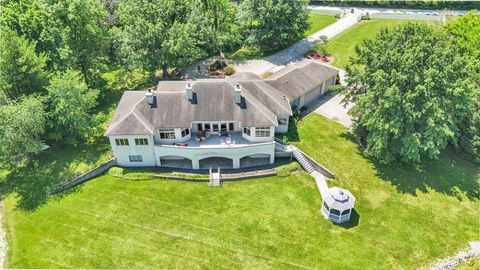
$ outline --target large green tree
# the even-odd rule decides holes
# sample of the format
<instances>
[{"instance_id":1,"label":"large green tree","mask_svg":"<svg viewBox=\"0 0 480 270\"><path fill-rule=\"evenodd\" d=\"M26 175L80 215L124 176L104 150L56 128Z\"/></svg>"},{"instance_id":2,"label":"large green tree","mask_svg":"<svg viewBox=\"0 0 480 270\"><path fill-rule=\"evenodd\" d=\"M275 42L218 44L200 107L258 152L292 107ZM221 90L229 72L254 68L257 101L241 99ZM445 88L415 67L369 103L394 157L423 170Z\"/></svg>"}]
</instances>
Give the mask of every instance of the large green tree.
<instances>
[{"instance_id":1,"label":"large green tree","mask_svg":"<svg viewBox=\"0 0 480 270\"><path fill-rule=\"evenodd\" d=\"M192 9L189 15L188 21L195 25L195 35L198 41L198 45L208 53L217 53L221 51L231 51L238 47L241 42L241 38L238 25L236 21L237 6L229 0L194 0L194 4L191 7Z\"/></svg>"},{"instance_id":2,"label":"large green tree","mask_svg":"<svg viewBox=\"0 0 480 270\"><path fill-rule=\"evenodd\" d=\"M205 52L199 48L198 41L195 37L195 27L188 19L193 1L183 0L163 0L159 1L149 0L132 0L121 3L118 9L118 21L119 27L116 31L119 44L120 55L125 59L127 63L139 66L151 72L161 69L166 77L168 68L182 67L195 61L202 57L206 56Z\"/></svg>"},{"instance_id":3,"label":"large green tree","mask_svg":"<svg viewBox=\"0 0 480 270\"><path fill-rule=\"evenodd\" d=\"M28 160L33 161L33 156L41 151L43 145L41 139L45 129L46 114L44 108L41 97L34 95L24 97L17 101L11 101L0 106L0 167L13 168Z\"/></svg>"},{"instance_id":4,"label":"large green tree","mask_svg":"<svg viewBox=\"0 0 480 270\"><path fill-rule=\"evenodd\" d=\"M92 109L96 104L96 100L99 94L98 90L90 90L79 72L71 70L63 72L59 72L53 75L47 88L48 94L47 98L49 109L49 139L62 140L69 144L76 144L81 139L85 138L94 124L90 113Z\"/></svg>"},{"instance_id":5,"label":"large green tree","mask_svg":"<svg viewBox=\"0 0 480 270\"><path fill-rule=\"evenodd\" d=\"M465 50L452 38L426 25L409 24L392 29L384 29L372 40L367 40L355 49L357 55L347 67L348 85L344 92L346 101L356 101L352 113L355 120L355 129L367 142L367 149L370 154L385 162L401 161L410 162L418 162L423 155L434 159L448 143L456 140L459 133L459 123L468 115L476 86L472 79Z\"/></svg>"},{"instance_id":6,"label":"large green tree","mask_svg":"<svg viewBox=\"0 0 480 270\"><path fill-rule=\"evenodd\" d=\"M247 42L254 45L258 45L271 48L288 46L293 41L298 40L309 27L308 17L309 11L307 7L308 0L244 0L239 7L240 13L239 20L243 27L244 33L247 37Z\"/></svg>"},{"instance_id":7,"label":"large green tree","mask_svg":"<svg viewBox=\"0 0 480 270\"><path fill-rule=\"evenodd\" d=\"M459 17L446 25L445 29L448 34L454 36L463 47L469 52L466 56L469 60L469 68L471 71L472 78L478 87L475 87L470 108L470 112L466 118L461 122L458 143L455 145L475 162L480 162L480 77L480 15L474 10L467 14Z\"/></svg>"},{"instance_id":8,"label":"large green tree","mask_svg":"<svg viewBox=\"0 0 480 270\"><path fill-rule=\"evenodd\" d=\"M35 51L35 42L29 42L24 36L18 36L16 32L5 27L0 28L2 39L0 43L0 90L12 98L17 97L22 94L30 93L41 90L47 81L47 74L44 69L46 64L47 58L43 53L37 54Z\"/></svg>"},{"instance_id":9,"label":"large green tree","mask_svg":"<svg viewBox=\"0 0 480 270\"><path fill-rule=\"evenodd\" d=\"M18 33L26 36L29 40L36 41L37 52L45 52L49 57L49 69L64 70L71 68L80 70L87 80L91 80L92 76L97 73L105 57L109 42L109 36L107 19L108 13L99 0L26 0L24 1L6 1L1 5L4 12L1 22L14 30Z\"/></svg>"}]
</instances>

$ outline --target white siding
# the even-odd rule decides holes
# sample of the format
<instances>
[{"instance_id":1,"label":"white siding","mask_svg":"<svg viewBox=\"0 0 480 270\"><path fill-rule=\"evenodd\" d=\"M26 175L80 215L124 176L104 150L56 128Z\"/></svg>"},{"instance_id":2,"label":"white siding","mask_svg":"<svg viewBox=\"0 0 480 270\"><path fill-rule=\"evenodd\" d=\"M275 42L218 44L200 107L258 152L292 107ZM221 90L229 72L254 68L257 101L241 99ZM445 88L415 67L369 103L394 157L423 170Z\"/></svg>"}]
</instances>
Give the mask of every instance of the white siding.
<instances>
[{"instance_id":1,"label":"white siding","mask_svg":"<svg viewBox=\"0 0 480 270\"><path fill-rule=\"evenodd\" d=\"M120 166L134 167L141 166L155 166L156 164L154 152L154 143L152 135L120 135L118 136L109 136L110 142L114 156ZM148 145L135 145L135 138L148 138ZM129 155L141 155L143 162L130 162ZM115 139L128 139L129 145L119 146L116 145Z\"/></svg>"}]
</instances>

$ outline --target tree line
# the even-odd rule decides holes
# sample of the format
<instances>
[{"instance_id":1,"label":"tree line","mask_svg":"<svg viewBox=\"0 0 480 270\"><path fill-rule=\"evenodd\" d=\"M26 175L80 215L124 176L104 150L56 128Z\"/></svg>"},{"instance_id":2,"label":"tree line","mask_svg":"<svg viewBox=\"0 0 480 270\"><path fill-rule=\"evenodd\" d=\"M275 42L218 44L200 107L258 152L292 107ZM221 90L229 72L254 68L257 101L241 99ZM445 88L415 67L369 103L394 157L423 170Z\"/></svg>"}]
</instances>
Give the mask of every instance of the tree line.
<instances>
[{"instance_id":1,"label":"tree line","mask_svg":"<svg viewBox=\"0 0 480 270\"><path fill-rule=\"evenodd\" d=\"M45 141L70 144L76 144L86 139L94 126L98 126L100 121L94 113L95 108L104 103L106 94L113 89L131 89L154 81L156 77L168 77L171 70L183 68L202 58L224 51L233 51L243 45L250 45L262 48L280 48L300 38L308 27L308 12L306 0L291 1L287 0L87 0L6 0L1 2L0 32L2 40L0 49L0 167L14 166L28 160L41 150Z\"/></svg>"},{"instance_id":2,"label":"tree line","mask_svg":"<svg viewBox=\"0 0 480 270\"><path fill-rule=\"evenodd\" d=\"M475 10L444 25L409 24L391 29L383 29L374 39L365 41L355 48L356 55L347 66L348 86L343 91L346 101L354 101L355 105L351 112L355 120L354 131L367 145L366 152L383 162L418 162L423 158L437 158L442 150L450 146L474 162L480 162L480 16Z\"/></svg>"}]
</instances>

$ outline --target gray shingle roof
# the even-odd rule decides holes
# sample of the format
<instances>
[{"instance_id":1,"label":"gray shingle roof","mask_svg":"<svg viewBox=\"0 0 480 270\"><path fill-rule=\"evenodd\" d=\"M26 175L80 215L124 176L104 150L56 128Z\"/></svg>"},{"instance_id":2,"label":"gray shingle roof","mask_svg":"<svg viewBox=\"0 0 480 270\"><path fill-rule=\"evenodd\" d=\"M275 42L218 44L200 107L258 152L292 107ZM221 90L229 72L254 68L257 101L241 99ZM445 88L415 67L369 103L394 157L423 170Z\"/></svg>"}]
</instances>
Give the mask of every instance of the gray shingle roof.
<instances>
[{"instance_id":1,"label":"gray shingle roof","mask_svg":"<svg viewBox=\"0 0 480 270\"><path fill-rule=\"evenodd\" d=\"M312 60L306 60L298 63L289 65L285 68L273 74L264 80L264 82L277 89L289 97L291 101L292 101L304 95L330 78L338 74L339 70Z\"/></svg>"},{"instance_id":2,"label":"gray shingle roof","mask_svg":"<svg viewBox=\"0 0 480 270\"><path fill-rule=\"evenodd\" d=\"M116 111L106 131L105 135L124 135L153 134L155 128L189 128L192 121L239 121L244 126L277 126L277 115L292 115L290 101L314 88L337 73L337 70L323 65L308 61L304 61L295 66L289 66L265 80L260 80L248 73L238 74L237 79L233 76L226 80L200 80L192 82L194 96L193 100L188 100L185 91L186 81L161 81L153 93L155 101L153 106L149 105L145 97L145 91L125 91L120 101ZM242 101L240 105L235 102L234 88L235 84L240 84L242 89Z\"/></svg>"}]
</instances>

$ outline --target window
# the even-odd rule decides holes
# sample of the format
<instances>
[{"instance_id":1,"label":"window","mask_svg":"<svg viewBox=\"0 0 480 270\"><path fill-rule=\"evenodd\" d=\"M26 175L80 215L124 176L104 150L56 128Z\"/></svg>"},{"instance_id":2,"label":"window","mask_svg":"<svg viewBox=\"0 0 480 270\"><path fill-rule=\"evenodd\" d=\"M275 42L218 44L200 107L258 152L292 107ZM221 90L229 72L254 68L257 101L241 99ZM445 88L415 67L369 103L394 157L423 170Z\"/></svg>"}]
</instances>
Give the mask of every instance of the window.
<instances>
[{"instance_id":1,"label":"window","mask_svg":"<svg viewBox=\"0 0 480 270\"><path fill-rule=\"evenodd\" d=\"M270 127L256 127L255 130L255 136L258 137L270 137Z\"/></svg>"},{"instance_id":2,"label":"window","mask_svg":"<svg viewBox=\"0 0 480 270\"><path fill-rule=\"evenodd\" d=\"M115 139L116 145L119 146L125 146L129 145L129 143L128 139Z\"/></svg>"},{"instance_id":3,"label":"window","mask_svg":"<svg viewBox=\"0 0 480 270\"><path fill-rule=\"evenodd\" d=\"M278 124L283 126L286 125L287 125L288 121L287 119L278 119Z\"/></svg>"},{"instance_id":4,"label":"window","mask_svg":"<svg viewBox=\"0 0 480 270\"><path fill-rule=\"evenodd\" d=\"M243 133L249 136L250 136L251 132L249 127L244 127L243 129Z\"/></svg>"},{"instance_id":5,"label":"window","mask_svg":"<svg viewBox=\"0 0 480 270\"><path fill-rule=\"evenodd\" d=\"M146 138L136 138L135 140L135 144L138 145L148 145L148 139Z\"/></svg>"},{"instance_id":6,"label":"window","mask_svg":"<svg viewBox=\"0 0 480 270\"><path fill-rule=\"evenodd\" d=\"M175 134L174 129L159 129L160 138L163 139L175 139Z\"/></svg>"},{"instance_id":7,"label":"window","mask_svg":"<svg viewBox=\"0 0 480 270\"><path fill-rule=\"evenodd\" d=\"M203 124L202 123L198 123L197 126L198 131L202 131L203 129Z\"/></svg>"},{"instance_id":8,"label":"window","mask_svg":"<svg viewBox=\"0 0 480 270\"><path fill-rule=\"evenodd\" d=\"M213 125L213 130L214 132L218 131L218 124L213 124L212 127Z\"/></svg>"},{"instance_id":9,"label":"window","mask_svg":"<svg viewBox=\"0 0 480 270\"><path fill-rule=\"evenodd\" d=\"M342 215L346 215L350 213L350 209L346 209L348 210L344 210L342 213Z\"/></svg>"},{"instance_id":10,"label":"window","mask_svg":"<svg viewBox=\"0 0 480 270\"><path fill-rule=\"evenodd\" d=\"M190 129L182 129L181 132L182 137L184 137L190 134Z\"/></svg>"},{"instance_id":11,"label":"window","mask_svg":"<svg viewBox=\"0 0 480 270\"><path fill-rule=\"evenodd\" d=\"M220 126L222 132L227 131L227 124L226 123L222 123Z\"/></svg>"},{"instance_id":12,"label":"window","mask_svg":"<svg viewBox=\"0 0 480 270\"><path fill-rule=\"evenodd\" d=\"M234 129L234 123L229 123L229 131L233 131Z\"/></svg>"},{"instance_id":13,"label":"window","mask_svg":"<svg viewBox=\"0 0 480 270\"><path fill-rule=\"evenodd\" d=\"M143 162L142 156L140 155L129 155L129 158L130 162Z\"/></svg>"},{"instance_id":14,"label":"window","mask_svg":"<svg viewBox=\"0 0 480 270\"><path fill-rule=\"evenodd\" d=\"M205 130L211 131L209 130L211 130L210 125L211 124L205 124Z\"/></svg>"}]
</instances>

